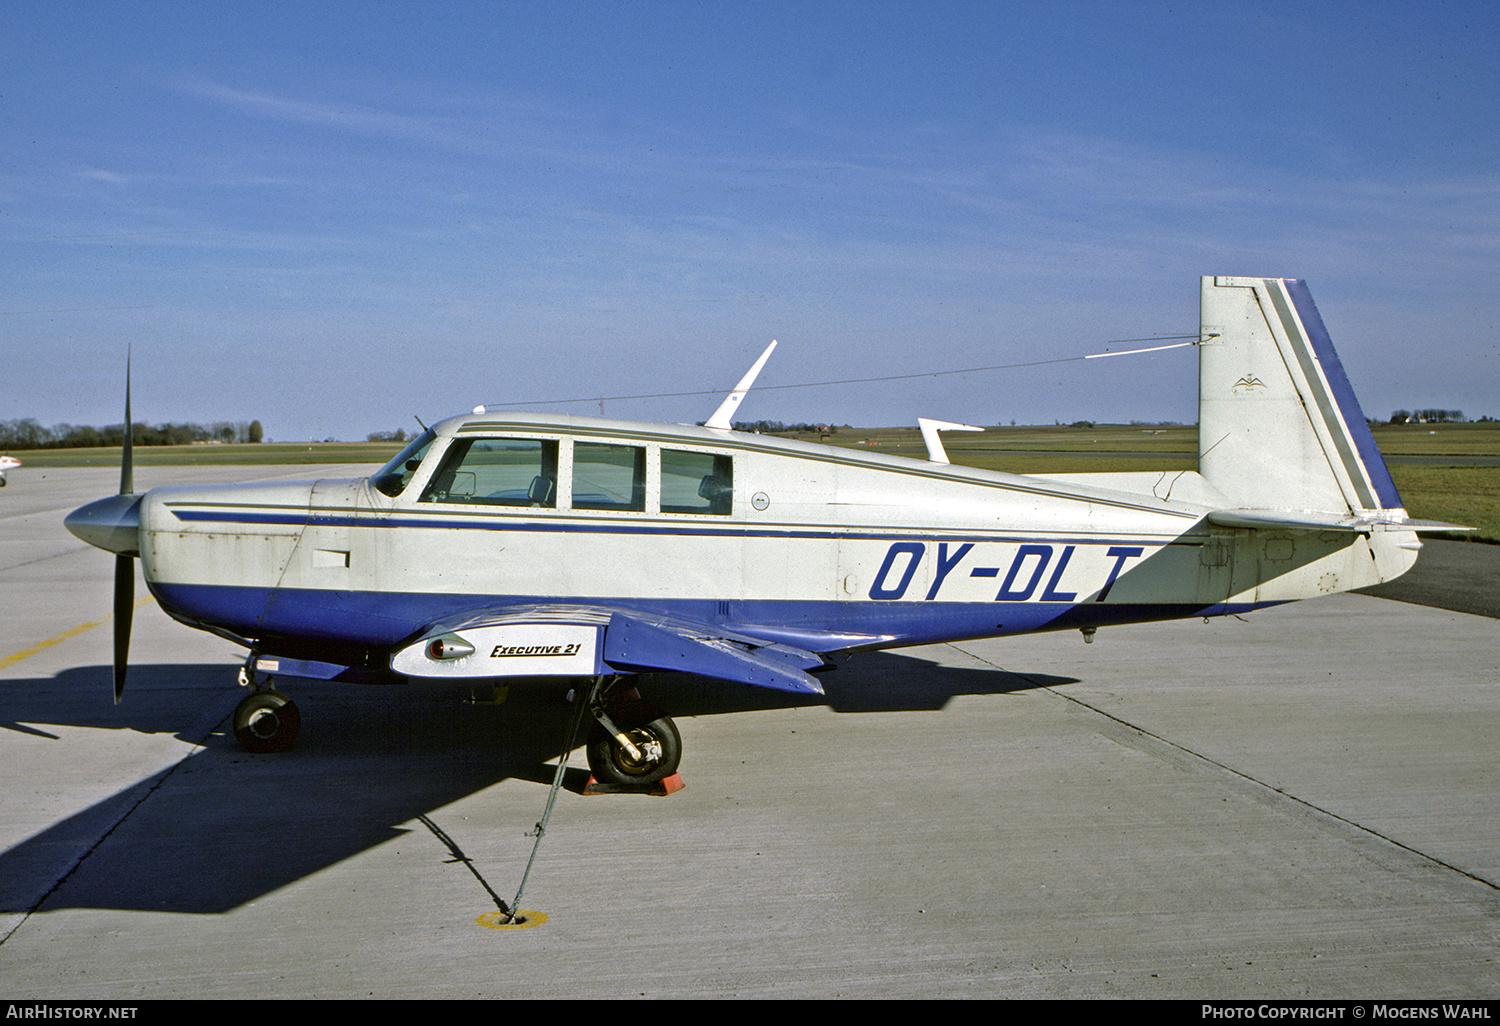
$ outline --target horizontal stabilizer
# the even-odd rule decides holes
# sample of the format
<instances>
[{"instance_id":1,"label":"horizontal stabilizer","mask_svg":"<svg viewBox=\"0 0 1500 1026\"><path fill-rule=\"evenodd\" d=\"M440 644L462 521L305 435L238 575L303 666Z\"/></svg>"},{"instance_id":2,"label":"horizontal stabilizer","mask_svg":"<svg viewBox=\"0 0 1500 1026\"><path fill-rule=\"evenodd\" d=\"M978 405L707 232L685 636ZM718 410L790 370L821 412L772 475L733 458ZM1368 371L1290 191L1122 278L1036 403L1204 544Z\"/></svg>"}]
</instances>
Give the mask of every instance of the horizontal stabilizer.
<instances>
[{"instance_id":1,"label":"horizontal stabilizer","mask_svg":"<svg viewBox=\"0 0 1500 1026\"><path fill-rule=\"evenodd\" d=\"M1266 509L1227 509L1211 512L1207 518L1211 524L1222 527L1258 529L1277 528L1295 530L1340 531L1368 534L1374 531L1411 531L1416 532L1467 531L1475 528L1434 521L1416 520L1400 515L1385 516L1378 513L1362 515ZM1388 512L1401 515L1400 510Z\"/></svg>"}]
</instances>

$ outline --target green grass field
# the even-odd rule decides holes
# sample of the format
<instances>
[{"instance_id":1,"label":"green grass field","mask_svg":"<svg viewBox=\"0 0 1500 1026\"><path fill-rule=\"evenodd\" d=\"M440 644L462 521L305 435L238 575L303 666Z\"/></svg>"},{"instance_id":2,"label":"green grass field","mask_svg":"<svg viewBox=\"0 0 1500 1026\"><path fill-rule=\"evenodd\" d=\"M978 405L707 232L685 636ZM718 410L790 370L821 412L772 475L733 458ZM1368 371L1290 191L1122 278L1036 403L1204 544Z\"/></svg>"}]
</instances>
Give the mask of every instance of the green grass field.
<instances>
[{"instance_id":1,"label":"green grass field","mask_svg":"<svg viewBox=\"0 0 1500 1026\"><path fill-rule=\"evenodd\" d=\"M1093 427L991 427L983 433L945 432L944 443L954 464L1018 473L1070 473L1195 468L1197 426L1100 425ZM1500 467L1460 466L1463 459L1500 456L1500 423L1379 426L1375 430L1376 441L1387 456L1421 458L1424 464L1391 463L1392 474L1412 517L1473 526L1477 530L1451 536L1500 544ZM204 445L135 448L134 461L143 466L211 464L278 465L346 463L380 465L399 451L396 443L329 443L304 444ZM926 450L916 427L866 429L842 428L832 434L790 436L865 451L924 459ZM119 465L119 449L33 450L19 453L27 468ZM1454 458L1455 465L1443 465L1444 457Z\"/></svg>"},{"instance_id":2,"label":"green grass field","mask_svg":"<svg viewBox=\"0 0 1500 1026\"><path fill-rule=\"evenodd\" d=\"M137 446L133 448L133 462L139 466L200 465L274 465L367 463L378 466L389 460L402 446L397 443L327 443L206 444L181 446ZM121 451L117 448L23 450L15 454L29 467L119 466Z\"/></svg>"},{"instance_id":3,"label":"green grass field","mask_svg":"<svg viewBox=\"0 0 1500 1026\"><path fill-rule=\"evenodd\" d=\"M1473 532L1451 533L1441 536L1500 544L1500 468L1394 465L1389 468L1411 516L1474 527Z\"/></svg>"}]
</instances>

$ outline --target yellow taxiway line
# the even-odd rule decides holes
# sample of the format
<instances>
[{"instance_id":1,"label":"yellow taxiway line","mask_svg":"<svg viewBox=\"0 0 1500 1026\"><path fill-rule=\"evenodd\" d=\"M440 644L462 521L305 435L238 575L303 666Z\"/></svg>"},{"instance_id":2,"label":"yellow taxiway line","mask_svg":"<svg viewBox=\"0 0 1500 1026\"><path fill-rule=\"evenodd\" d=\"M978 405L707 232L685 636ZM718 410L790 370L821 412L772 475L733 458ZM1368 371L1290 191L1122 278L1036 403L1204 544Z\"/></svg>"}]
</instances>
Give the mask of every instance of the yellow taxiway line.
<instances>
[{"instance_id":1,"label":"yellow taxiway line","mask_svg":"<svg viewBox=\"0 0 1500 1026\"><path fill-rule=\"evenodd\" d=\"M55 645L93 628L100 626L114 618L112 613L100 619L76 626L54 637L37 643L25 649L0 659L0 670L7 668ZM152 596L148 595L137 601L133 608L137 609L153 600Z\"/></svg>"}]
</instances>

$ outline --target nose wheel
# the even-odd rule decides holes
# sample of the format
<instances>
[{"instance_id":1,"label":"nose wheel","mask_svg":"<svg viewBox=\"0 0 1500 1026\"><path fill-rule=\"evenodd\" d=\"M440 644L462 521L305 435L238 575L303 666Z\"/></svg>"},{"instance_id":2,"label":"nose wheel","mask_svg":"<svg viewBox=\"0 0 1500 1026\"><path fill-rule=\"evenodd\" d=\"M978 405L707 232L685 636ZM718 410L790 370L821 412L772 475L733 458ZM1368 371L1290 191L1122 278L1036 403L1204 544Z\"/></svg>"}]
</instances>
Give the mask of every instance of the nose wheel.
<instances>
[{"instance_id":1,"label":"nose wheel","mask_svg":"<svg viewBox=\"0 0 1500 1026\"><path fill-rule=\"evenodd\" d=\"M253 693L241 701L234 714L234 728L236 739L245 750L256 753L271 753L284 751L291 747L300 729L300 713L295 703L286 695L274 690L267 689Z\"/></svg>"},{"instance_id":2,"label":"nose wheel","mask_svg":"<svg viewBox=\"0 0 1500 1026\"><path fill-rule=\"evenodd\" d=\"M242 748L252 753L274 753L284 751L291 747L300 729L300 714L296 705L287 695L270 688L262 688L251 693L240 702L234 714L234 734Z\"/></svg>"}]
</instances>

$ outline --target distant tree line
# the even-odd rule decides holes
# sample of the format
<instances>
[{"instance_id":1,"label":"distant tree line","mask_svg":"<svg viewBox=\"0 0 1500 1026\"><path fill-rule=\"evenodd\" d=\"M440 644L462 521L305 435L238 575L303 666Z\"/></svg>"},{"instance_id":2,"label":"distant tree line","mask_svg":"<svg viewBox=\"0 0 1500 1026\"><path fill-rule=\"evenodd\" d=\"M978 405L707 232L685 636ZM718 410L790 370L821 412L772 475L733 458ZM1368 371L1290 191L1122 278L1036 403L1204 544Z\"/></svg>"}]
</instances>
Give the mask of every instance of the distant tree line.
<instances>
[{"instance_id":1,"label":"distant tree line","mask_svg":"<svg viewBox=\"0 0 1500 1026\"><path fill-rule=\"evenodd\" d=\"M1402 409L1394 411L1388 423L1394 424L1415 423L1466 423L1467 419L1461 410L1423 409L1412 411Z\"/></svg>"},{"instance_id":2,"label":"distant tree line","mask_svg":"<svg viewBox=\"0 0 1500 1026\"><path fill-rule=\"evenodd\" d=\"M31 418L0 422L0 450L103 447L119 447L124 443L124 424L97 427L60 424L47 428ZM132 445L180 445L211 442L234 443L259 443L263 441L263 429L259 420L234 422L222 421L208 426L197 424L132 424Z\"/></svg>"},{"instance_id":3,"label":"distant tree line","mask_svg":"<svg viewBox=\"0 0 1500 1026\"><path fill-rule=\"evenodd\" d=\"M367 442L384 443L404 443L408 438L407 432L403 429L398 429L394 431L374 432L367 435Z\"/></svg>"},{"instance_id":4,"label":"distant tree line","mask_svg":"<svg viewBox=\"0 0 1500 1026\"><path fill-rule=\"evenodd\" d=\"M737 431L752 433L770 434L804 432L809 433L834 433L838 430L834 425L805 423L787 424L779 421L762 420L753 422L733 422L732 427Z\"/></svg>"}]
</instances>

